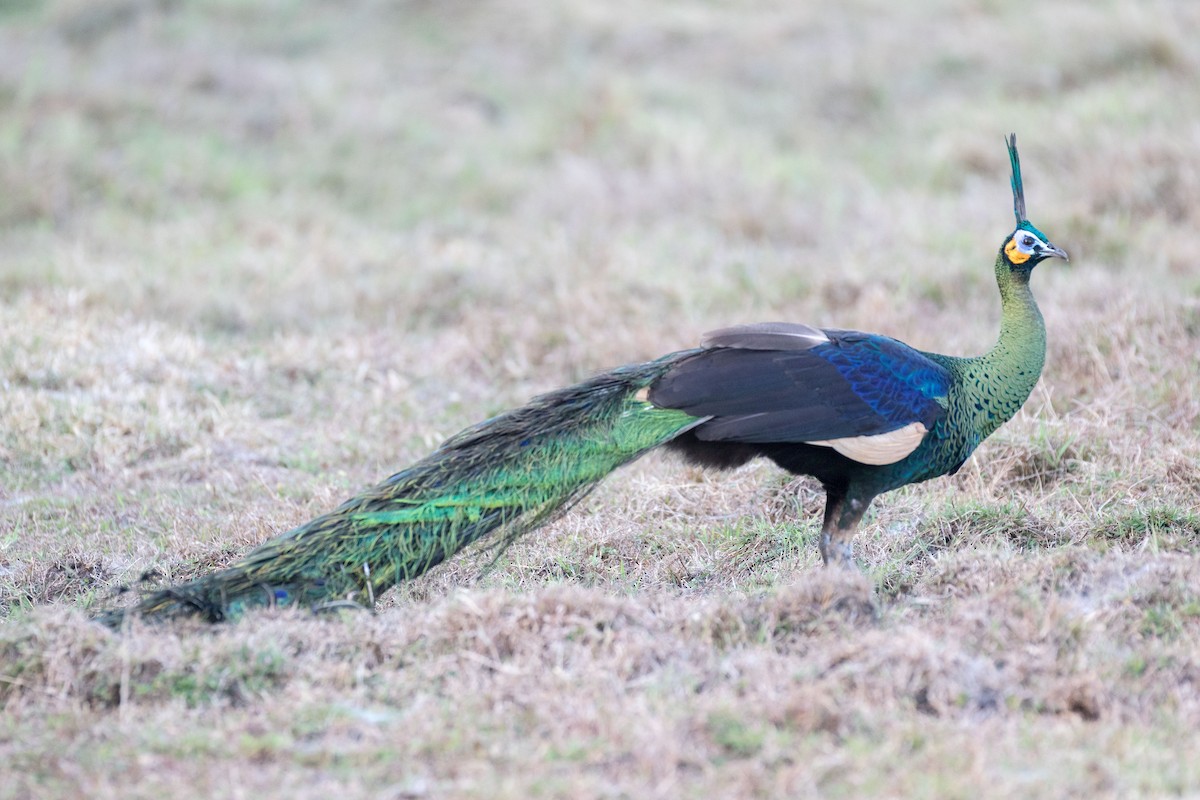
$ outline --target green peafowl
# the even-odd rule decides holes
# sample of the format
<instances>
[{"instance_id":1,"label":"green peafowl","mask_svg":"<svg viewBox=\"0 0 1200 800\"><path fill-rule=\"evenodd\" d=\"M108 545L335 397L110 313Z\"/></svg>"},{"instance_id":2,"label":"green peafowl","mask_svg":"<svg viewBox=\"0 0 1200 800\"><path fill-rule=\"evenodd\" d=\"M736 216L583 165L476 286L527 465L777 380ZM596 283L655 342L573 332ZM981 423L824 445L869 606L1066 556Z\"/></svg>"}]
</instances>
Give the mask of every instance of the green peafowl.
<instances>
[{"instance_id":1,"label":"green peafowl","mask_svg":"<svg viewBox=\"0 0 1200 800\"><path fill-rule=\"evenodd\" d=\"M320 517L266 542L229 567L187 583L149 593L130 609L109 611L100 619L116 626L130 613L151 617L197 614L213 622L233 618L252 607L368 605L396 583L421 575L465 547L497 534L501 545L562 513L611 471L660 446L701 465L730 469L762 455L791 473L815 476L828 495L818 547L826 565L852 566L852 536L871 501L882 492L956 472L982 440L1015 414L1038 381L1045 357L1045 326L1029 286L1032 269L1044 259L1068 256L1027 220L1016 140L1007 138L1016 226L1001 245L994 267L1003 309L999 342L985 355L966 358L923 352L882 335L785 323L752 324L714 331L698 347L618 369L534 399L528 404L460 432L422 460Z\"/></svg>"}]
</instances>

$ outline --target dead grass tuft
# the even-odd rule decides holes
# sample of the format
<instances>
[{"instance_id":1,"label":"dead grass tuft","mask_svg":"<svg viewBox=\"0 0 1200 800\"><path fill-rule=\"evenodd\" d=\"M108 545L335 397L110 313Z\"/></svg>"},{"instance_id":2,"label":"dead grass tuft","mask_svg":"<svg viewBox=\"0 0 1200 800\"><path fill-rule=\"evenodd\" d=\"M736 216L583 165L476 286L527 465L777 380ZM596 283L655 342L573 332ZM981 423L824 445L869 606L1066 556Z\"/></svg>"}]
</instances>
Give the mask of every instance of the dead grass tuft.
<instances>
[{"instance_id":1,"label":"dead grass tuft","mask_svg":"<svg viewBox=\"0 0 1200 800\"><path fill-rule=\"evenodd\" d=\"M65 597L74 597L80 594L94 591L98 588L106 586L112 578L107 565L98 559L77 555L69 555L45 567L41 576L28 581L28 592L25 599L31 604L40 605L53 602Z\"/></svg>"},{"instance_id":2,"label":"dead grass tuft","mask_svg":"<svg viewBox=\"0 0 1200 800\"><path fill-rule=\"evenodd\" d=\"M874 586L862 574L824 570L811 573L779 591L761 603L752 605L748 610L752 619L756 619L768 638L783 643L790 639L806 639L819 630L869 626L878 620L878 610L873 597Z\"/></svg>"},{"instance_id":3,"label":"dead grass tuft","mask_svg":"<svg viewBox=\"0 0 1200 800\"><path fill-rule=\"evenodd\" d=\"M239 707L259 702L286 683L286 654L273 647L248 647L243 643L218 642L202 648L188 642L186 632L167 637L137 626L117 634L104 633L96 624L76 612L37 613L26 628L7 632L0 651L4 672L0 677L0 700L18 706L31 701L69 706L77 704L95 708L180 703L189 706Z\"/></svg>"},{"instance_id":4,"label":"dead grass tuft","mask_svg":"<svg viewBox=\"0 0 1200 800\"><path fill-rule=\"evenodd\" d=\"M485 595L464 594L447 610L437 626L430 645L453 653L472 652L499 665L507 661L544 658L551 661L562 658L567 651L547 652L542 649L547 640L570 642L570 650L604 651L612 648L617 637L634 629L645 627L644 623L639 625L637 610L631 604L611 598L598 591L569 586L553 587L539 596L511 598L497 594ZM627 667L633 674L642 671L642 665L633 662Z\"/></svg>"}]
</instances>

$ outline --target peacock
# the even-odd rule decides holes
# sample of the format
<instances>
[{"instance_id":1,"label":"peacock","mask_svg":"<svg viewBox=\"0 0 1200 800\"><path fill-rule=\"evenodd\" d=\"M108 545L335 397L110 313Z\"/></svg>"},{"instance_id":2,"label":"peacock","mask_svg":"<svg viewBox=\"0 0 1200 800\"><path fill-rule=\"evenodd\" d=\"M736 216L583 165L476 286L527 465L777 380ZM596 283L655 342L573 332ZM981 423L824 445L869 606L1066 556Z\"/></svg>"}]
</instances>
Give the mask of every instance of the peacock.
<instances>
[{"instance_id":1,"label":"peacock","mask_svg":"<svg viewBox=\"0 0 1200 800\"><path fill-rule=\"evenodd\" d=\"M371 607L388 588L426 572L465 547L488 539L501 547L567 510L609 473L660 446L700 466L729 469L764 456L788 472L816 477L827 495L818 548L826 566L853 567L852 538L874 497L899 487L955 473L984 439L1015 414L1030 394L1043 369L1046 341L1045 325L1029 285L1033 268L1044 259L1068 257L1027 219L1015 133L1007 138L1016 226L1001 244L994 266L1002 307L1001 331L993 349L977 357L957 357L921 351L884 335L779 322L742 325L710 332L697 347L613 370L548 394L456 434L429 455L320 517L267 541L231 566L186 583L148 592L131 608L106 611L100 620L116 627L131 614L154 618L196 614L212 622L235 618L255 607L301 606L319 609L349 605Z\"/></svg>"}]
</instances>

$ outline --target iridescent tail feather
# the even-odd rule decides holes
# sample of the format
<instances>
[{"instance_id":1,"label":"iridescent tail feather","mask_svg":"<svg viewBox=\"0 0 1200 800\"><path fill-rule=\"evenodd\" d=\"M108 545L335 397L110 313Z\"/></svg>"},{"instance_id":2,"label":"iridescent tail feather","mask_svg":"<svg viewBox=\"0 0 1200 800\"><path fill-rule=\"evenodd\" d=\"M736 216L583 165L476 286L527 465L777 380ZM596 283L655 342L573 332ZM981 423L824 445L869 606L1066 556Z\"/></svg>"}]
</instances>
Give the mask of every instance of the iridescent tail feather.
<instances>
[{"instance_id":1,"label":"iridescent tail feather","mask_svg":"<svg viewBox=\"0 0 1200 800\"><path fill-rule=\"evenodd\" d=\"M650 405L643 390L671 366L677 355L653 362L625 367L538 398L526 405L461 432L425 458L320 517L268 541L231 566L187 583L151 592L130 608L106 612L99 619L112 627L120 626L128 613L153 618L193 614L213 622L238 617L248 608L278 606L322 607L350 602L366 606L399 582L419 576L467 546L499 535L503 544L544 523L570 506L613 470L669 440L699 421L688 414Z\"/></svg>"}]
</instances>

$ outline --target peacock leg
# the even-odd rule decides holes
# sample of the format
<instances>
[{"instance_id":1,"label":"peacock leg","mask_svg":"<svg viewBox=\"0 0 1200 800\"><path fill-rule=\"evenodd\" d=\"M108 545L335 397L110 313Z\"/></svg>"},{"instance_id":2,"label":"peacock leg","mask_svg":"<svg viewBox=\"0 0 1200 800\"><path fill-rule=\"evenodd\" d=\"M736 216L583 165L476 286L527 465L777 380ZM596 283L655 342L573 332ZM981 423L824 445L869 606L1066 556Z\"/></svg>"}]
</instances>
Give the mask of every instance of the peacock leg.
<instances>
[{"instance_id":1,"label":"peacock leg","mask_svg":"<svg viewBox=\"0 0 1200 800\"><path fill-rule=\"evenodd\" d=\"M853 541L858 525L870 502L856 497L848 497L844 490L827 489L827 500L819 544L821 555L826 566L838 566L855 570L852 551Z\"/></svg>"}]
</instances>

